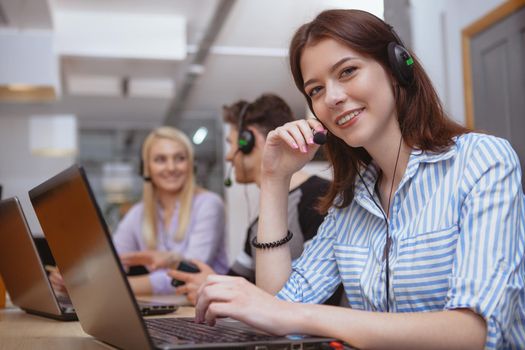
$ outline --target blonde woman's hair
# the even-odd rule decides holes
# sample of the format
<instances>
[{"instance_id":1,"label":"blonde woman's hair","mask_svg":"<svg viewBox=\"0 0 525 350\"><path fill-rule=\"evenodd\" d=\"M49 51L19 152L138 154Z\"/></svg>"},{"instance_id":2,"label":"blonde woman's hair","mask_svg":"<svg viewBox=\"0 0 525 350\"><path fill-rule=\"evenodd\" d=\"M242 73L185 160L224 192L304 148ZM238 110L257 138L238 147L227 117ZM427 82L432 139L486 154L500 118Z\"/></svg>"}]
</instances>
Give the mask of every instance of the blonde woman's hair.
<instances>
[{"instance_id":1,"label":"blonde woman's hair","mask_svg":"<svg viewBox=\"0 0 525 350\"><path fill-rule=\"evenodd\" d=\"M154 142L159 139L167 139L183 145L187 154L188 166L188 175L178 197L179 204L178 225L174 238L175 241L181 241L184 237L189 223L193 197L196 190L194 171L194 149L188 137L182 132L172 127L162 126L152 131L146 138L142 147L143 173L143 177L150 177L149 169L150 155L150 150ZM156 213L157 197L154 184L150 181L145 181L143 187L143 193L144 215L142 229L143 237L149 249L156 249L158 229L157 226L157 217Z\"/></svg>"}]
</instances>

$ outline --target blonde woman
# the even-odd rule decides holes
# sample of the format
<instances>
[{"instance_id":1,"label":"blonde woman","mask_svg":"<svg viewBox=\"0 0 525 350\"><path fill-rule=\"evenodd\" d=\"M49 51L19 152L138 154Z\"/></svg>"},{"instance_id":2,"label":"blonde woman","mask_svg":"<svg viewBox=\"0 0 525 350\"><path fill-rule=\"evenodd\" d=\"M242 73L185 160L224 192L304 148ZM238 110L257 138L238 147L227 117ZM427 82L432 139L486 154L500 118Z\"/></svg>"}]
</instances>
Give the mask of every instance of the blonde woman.
<instances>
[{"instance_id":1,"label":"blonde woman","mask_svg":"<svg viewBox=\"0 0 525 350\"><path fill-rule=\"evenodd\" d=\"M142 150L144 184L143 200L132 207L120 223L113 238L116 249L125 265L145 265L151 272L147 275L129 277L133 291L137 294L165 294L174 292L175 288L171 286L171 279L161 267L168 266L170 260L182 257L189 259L197 258L211 265L215 271L226 272L228 264L225 249L225 227L223 202L218 195L196 186L194 178L194 153L193 148L187 136L175 128L164 126L153 130L145 139Z\"/></svg>"}]
</instances>

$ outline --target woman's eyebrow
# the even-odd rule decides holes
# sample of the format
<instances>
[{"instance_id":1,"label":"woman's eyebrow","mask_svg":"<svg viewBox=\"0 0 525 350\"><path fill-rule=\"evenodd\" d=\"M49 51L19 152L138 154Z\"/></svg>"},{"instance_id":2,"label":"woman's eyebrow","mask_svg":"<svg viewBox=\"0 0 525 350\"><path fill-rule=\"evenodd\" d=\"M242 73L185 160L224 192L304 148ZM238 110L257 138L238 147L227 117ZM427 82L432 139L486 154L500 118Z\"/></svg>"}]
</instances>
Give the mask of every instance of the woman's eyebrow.
<instances>
[{"instance_id":1,"label":"woman's eyebrow","mask_svg":"<svg viewBox=\"0 0 525 350\"><path fill-rule=\"evenodd\" d=\"M332 73L337 69L343 64L350 60L358 59L355 57L349 56L343 58L338 61L330 68L329 72ZM315 82L317 80L315 79L311 79L304 83L303 88L304 89L306 89L307 86Z\"/></svg>"}]
</instances>

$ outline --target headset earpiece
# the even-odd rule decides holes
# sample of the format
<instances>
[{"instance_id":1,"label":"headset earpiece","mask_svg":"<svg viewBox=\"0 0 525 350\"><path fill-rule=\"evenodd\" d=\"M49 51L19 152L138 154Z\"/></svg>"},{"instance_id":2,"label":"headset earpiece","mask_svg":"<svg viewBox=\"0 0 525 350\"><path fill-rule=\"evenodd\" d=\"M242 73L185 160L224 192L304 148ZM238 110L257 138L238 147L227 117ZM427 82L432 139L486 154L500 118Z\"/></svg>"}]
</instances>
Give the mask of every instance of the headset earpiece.
<instances>
[{"instance_id":1,"label":"headset earpiece","mask_svg":"<svg viewBox=\"0 0 525 350\"><path fill-rule=\"evenodd\" d=\"M141 146L141 151L139 157L140 157L138 173L141 178L145 181L151 181L151 177L147 176L145 176L145 167L144 160L142 156L142 148Z\"/></svg>"},{"instance_id":2,"label":"headset earpiece","mask_svg":"<svg viewBox=\"0 0 525 350\"><path fill-rule=\"evenodd\" d=\"M144 162L142 156L140 156L139 166L138 173L139 176L142 177L144 176Z\"/></svg>"},{"instance_id":3,"label":"headset earpiece","mask_svg":"<svg viewBox=\"0 0 525 350\"><path fill-rule=\"evenodd\" d=\"M247 108L249 107L249 103L246 103L243 107L239 115L238 136L238 149L244 154L249 154L253 149L255 145L255 137L252 131L245 128L244 123L245 125L245 119Z\"/></svg>"},{"instance_id":4,"label":"headset earpiece","mask_svg":"<svg viewBox=\"0 0 525 350\"><path fill-rule=\"evenodd\" d=\"M414 78L413 59L408 51L401 45L394 42L390 42L387 47L389 62L391 69L393 73L400 85L405 86L409 86L412 82Z\"/></svg>"}]
</instances>

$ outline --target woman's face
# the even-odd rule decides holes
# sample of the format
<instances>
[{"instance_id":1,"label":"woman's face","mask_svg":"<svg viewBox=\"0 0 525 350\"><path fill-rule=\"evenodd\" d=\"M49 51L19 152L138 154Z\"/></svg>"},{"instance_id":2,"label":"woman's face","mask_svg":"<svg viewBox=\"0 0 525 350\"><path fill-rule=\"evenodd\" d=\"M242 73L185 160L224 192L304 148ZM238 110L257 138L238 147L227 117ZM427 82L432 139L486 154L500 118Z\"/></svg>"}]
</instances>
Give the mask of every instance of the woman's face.
<instances>
[{"instance_id":1,"label":"woman's face","mask_svg":"<svg viewBox=\"0 0 525 350\"><path fill-rule=\"evenodd\" d=\"M300 63L304 81L304 91L310 96L315 114L320 121L336 136L340 138L353 147L365 147L387 135L397 124L392 80L387 72L377 61L354 50L332 39L326 38L312 45L305 46Z\"/></svg>"},{"instance_id":2,"label":"woman's face","mask_svg":"<svg viewBox=\"0 0 525 350\"><path fill-rule=\"evenodd\" d=\"M185 148L182 143L176 142L169 139L162 138L158 138L153 141L149 151L148 164L151 180L158 191L164 191L168 193L178 193L183 187L188 178L190 169L188 155Z\"/></svg>"}]
</instances>

